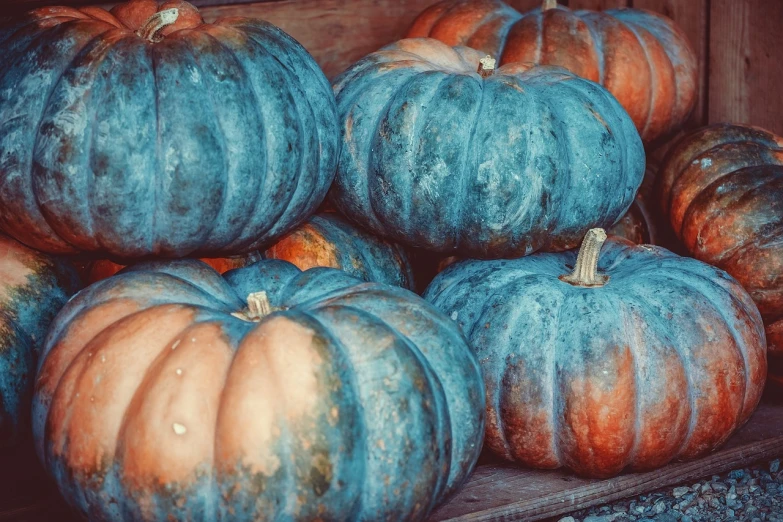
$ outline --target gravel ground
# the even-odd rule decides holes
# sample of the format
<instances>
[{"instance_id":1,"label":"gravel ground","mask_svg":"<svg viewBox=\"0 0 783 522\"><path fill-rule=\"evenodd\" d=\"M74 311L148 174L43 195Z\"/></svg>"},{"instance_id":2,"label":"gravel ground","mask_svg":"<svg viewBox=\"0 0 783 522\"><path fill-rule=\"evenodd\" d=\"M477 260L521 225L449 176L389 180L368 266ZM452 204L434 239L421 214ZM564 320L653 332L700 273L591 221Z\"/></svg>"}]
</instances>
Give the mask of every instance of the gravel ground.
<instances>
[{"instance_id":1,"label":"gravel ground","mask_svg":"<svg viewBox=\"0 0 783 522\"><path fill-rule=\"evenodd\" d=\"M559 519L559 522L611 522L616 521L659 522L783 522L783 468L779 459L750 468L734 470L722 476L715 475L709 480L702 480L691 485L664 489L615 503L581 511Z\"/></svg>"}]
</instances>

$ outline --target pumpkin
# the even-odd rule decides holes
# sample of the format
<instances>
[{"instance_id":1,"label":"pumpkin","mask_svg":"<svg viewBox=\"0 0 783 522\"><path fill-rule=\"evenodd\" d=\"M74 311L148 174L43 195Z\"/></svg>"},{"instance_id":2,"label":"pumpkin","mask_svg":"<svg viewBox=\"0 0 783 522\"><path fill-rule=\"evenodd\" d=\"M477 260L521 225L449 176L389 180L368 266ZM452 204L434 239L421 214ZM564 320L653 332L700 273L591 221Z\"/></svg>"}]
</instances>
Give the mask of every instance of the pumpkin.
<instances>
[{"instance_id":1,"label":"pumpkin","mask_svg":"<svg viewBox=\"0 0 783 522\"><path fill-rule=\"evenodd\" d=\"M421 520L464 481L478 459L484 426L484 395L479 367L458 327L421 298L406 290L376 283L364 283L337 269L316 268L303 272L285 261L265 260L221 275L197 260L141 263L85 289L67 304L52 325L38 375L33 408L35 447L68 502L92 521L237 520Z\"/></svg>"},{"instance_id":2,"label":"pumpkin","mask_svg":"<svg viewBox=\"0 0 783 522\"><path fill-rule=\"evenodd\" d=\"M79 289L80 283L74 268L64 260L36 252L4 236L0 236L0 320L0 447L14 445L29 432L29 414L36 364L49 325L69 297Z\"/></svg>"},{"instance_id":3,"label":"pumpkin","mask_svg":"<svg viewBox=\"0 0 783 522\"><path fill-rule=\"evenodd\" d=\"M667 216L674 232L692 256L725 270L738 280L754 299L765 321L770 360L770 380L783 387L783 258L783 138L759 128L733 124L717 124L697 130L684 138L671 149L663 165L657 188L663 214Z\"/></svg>"},{"instance_id":4,"label":"pumpkin","mask_svg":"<svg viewBox=\"0 0 783 522\"><path fill-rule=\"evenodd\" d=\"M434 39L406 39L366 56L342 75L334 84L342 127L343 145L330 198L342 214L375 234L412 247L476 257L516 257L542 249L559 250L577 245L589 226L610 226L627 211L643 178L645 158L641 141L625 111L605 89L559 68L513 64L494 71L492 60L467 47L450 47Z\"/></svg>"},{"instance_id":5,"label":"pumpkin","mask_svg":"<svg viewBox=\"0 0 783 522\"><path fill-rule=\"evenodd\" d=\"M313 217L266 250L264 254L266 258L286 260L303 270L315 267L330 267L340 269L361 280L388 284L413 290L415 286L411 262L405 249L396 244L376 237L352 225L340 216L334 213L324 212Z\"/></svg>"},{"instance_id":6,"label":"pumpkin","mask_svg":"<svg viewBox=\"0 0 783 522\"><path fill-rule=\"evenodd\" d=\"M544 0L541 8L522 14L500 0L446 0L433 5L421 13L408 32L408 37L434 37L450 45L466 45L499 57L501 64L524 62L562 66L583 77L602 84L612 93L629 113L644 141L648 142L674 131L685 123L696 102L698 78L698 64L695 53L682 30L671 19L650 11L638 9L614 9L601 12L586 10L572 11L553 0Z\"/></svg>"},{"instance_id":7,"label":"pumpkin","mask_svg":"<svg viewBox=\"0 0 783 522\"><path fill-rule=\"evenodd\" d=\"M748 420L761 398L767 368L763 323L751 298L734 279L721 270L691 258L680 257L661 247L635 245L612 237L600 251L607 234L600 229L590 231L579 252L540 254L514 260L464 261L450 266L433 281L424 296L460 324L480 362L486 385L487 423L485 445L506 459L537 468L566 467L586 477L610 477L625 469L644 470L660 467L674 459L694 459L715 449Z\"/></svg>"},{"instance_id":8,"label":"pumpkin","mask_svg":"<svg viewBox=\"0 0 783 522\"><path fill-rule=\"evenodd\" d=\"M335 105L330 86L310 55L292 38L265 21L231 17L205 25L197 9L184 1L131 0L110 9L57 7L40 8L0 29L3 56L0 78L0 229L33 248L53 253L91 252L117 258L202 256L217 257L253 251L290 231L318 207L334 176L338 144Z\"/></svg>"},{"instance_id":9,"label":"pumpkin","mask_svg":"<svg viewBox=\"0 0 783 522\"><path fill-rule=\"evenodd\" d=\"M659 217L656 213L657 207L654 203L654 184L658 169L657 166L648 162L642 184L631 206L625 215L607 231L608 234L622 237L636 244L660 244L659 239L658 227Z\"/></svg>"}]
</instances>

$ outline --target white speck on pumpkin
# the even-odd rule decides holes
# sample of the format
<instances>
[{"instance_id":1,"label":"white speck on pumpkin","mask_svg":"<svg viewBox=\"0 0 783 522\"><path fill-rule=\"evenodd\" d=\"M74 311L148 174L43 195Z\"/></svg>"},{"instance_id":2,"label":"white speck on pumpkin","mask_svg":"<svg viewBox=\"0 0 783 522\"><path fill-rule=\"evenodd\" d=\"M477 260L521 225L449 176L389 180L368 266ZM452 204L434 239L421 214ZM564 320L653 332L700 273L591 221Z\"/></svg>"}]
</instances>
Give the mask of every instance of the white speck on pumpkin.
<instances>
[{"instance_id":1,"label":"white speck on pumpkin","mask_svg":"<svg viewBox=\"0 0 783 522\"><path fill-rule=\"evenodd\" d=\"M176 370L176 374L180 376L181 376L183 372L182 373L182 369L178 368Z\"/></svg>"},{"instance_id":2,"label":"white speck on pumpkin","mask_svg":"<svg viewBox=\"0 0 783 522\"><path fill-rule=\"evenodd\" d=\"M193 342L196 342L196 338L194 337L195 338L191 338L192 343Z\"/></svg>"},{"instance_id":3,"label":"white speck on pumpkin","mask_svg":"<svg viewBox=\"0 0 783 522\"><path fill-rule=\"evenodd\" d=\"M102 363L105 363L106 362L106 358L105 355L101 355L101 359L100 359Z\"/></svg>"},{"instance_id":4,"label":"white speck on pumpkin","mask_svg":"<svg viewBox=\"0 0 783 522\"><path fill-rule=\"evenodd\" d=\"M175 350L180 343L180 341L178 338L173 344L171 348L173 350Z\"/></svg>"},{"instance_id":5,"label":"white speck on pumpkin","mask_svg":"<svg viewBox=\"0 0 783 522\"><path fill-rule=\"evenodd\" d=\"M93 396L90 397L90 402L94 402L95 401L95 397Z\"/></svg>"},{"instance_id":6,"label":"white speck on pumpkin","mask_svg":"<svg viewBox=\"0 0 783 522\"><path fill-rule=\"evenodd\" d=\"M175 422L172 426L174 432L178 435L182 435L186 433L187 432L187 428L183 425Z\"/></svg>"},{"instance_id":7,"label":"white speck on pumpkin","mask_svg":"<svg viewBox=\"0 0 783 522\"><path fill-rule=\"evenodd\" d=\"M458 313L457 311L453 311L450 317L454 321L456 321L458 317Z\"/></svg>"}]
</instances>

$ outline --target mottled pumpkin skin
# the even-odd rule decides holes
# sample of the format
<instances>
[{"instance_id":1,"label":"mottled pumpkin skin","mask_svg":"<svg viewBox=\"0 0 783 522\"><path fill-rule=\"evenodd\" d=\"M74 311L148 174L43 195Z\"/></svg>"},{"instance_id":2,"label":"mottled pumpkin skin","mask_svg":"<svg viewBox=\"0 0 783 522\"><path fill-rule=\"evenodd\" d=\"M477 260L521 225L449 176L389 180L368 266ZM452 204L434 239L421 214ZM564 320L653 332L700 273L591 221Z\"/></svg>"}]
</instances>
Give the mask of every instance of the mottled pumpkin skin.
<instances>
[{"instance_id":1,"label":"mottled pumpkin skin","mask_svg":"<svg viewBox=\"0 0 783 522\"><path fill-rule=\"evenodd\" d=\"M404 248L392 242L383 240L356 227L337 214L325 212L313 217L263 252L266 258L285 260L304 270L316 267L328 267L340 269L361 280L388 284L414 290L414 277L410 259Z\"/></svg>"},{"instance_id":2,"label":"mottled pumpkin skin","mask_svg":"<svg viewBox=\"0 0 783 522\"><path fill-rule=\"evenodd\" d=\"M605 287L575 287L557 278L572 271L577 253L539 254L515 260L465 261L452 265L433 281L424 296L461 325L481 363L487 391L487 420L486 445L497 454L524 465L539 468L566 467L584 476L610 477L627 468L641 470L659 467L674 459L692 459L714 450L748 419L761 397L767 368L763 323L751 297L725 272L693 259L680 257L660 247L636 246L626 241L609 238L600 257L599 272L610 276Z\"/></svg>"},{"instance_id":3,"label":"mottled pumpkin skin","mask_svg":"<svg viewBox=\"0 0 783 522\"><path fill-rule=\"evenodd\" d=\"M572 11L563 6L543 11L539 9L521 14L500 0L446 0L430 7L421 14L408 32L408 37L434 37L449 45L466 45L499 58L501 64L524 62L562 66L580 76L602 84L615 96L629 113L644 141L648 142L678 129L687 119L695 104L698 80L698 64L695 53L682 30L668 18L650 11L637 9L616 9L599 12L587 10Z\"/></svg>"},{"instance_id":4,"label":"mottled pumpkin skin","mask_svg":"<svg viewBox=\"0 0 783 522\"><path fill-rule=\"evenodd\" d=\"M332 202L345 216L380 236L411 246L481 258L522 256L541 249L560 250L576 246L589 227L610 226L626 212L643 178L645 158L641 141L628 115L606 90L561 68L508 65L484 80L476 71L482 54L465 47L452 48L434 39L407 39L366 56L337 79L335 87L344 140L336 178L329 195Z\"/></svg>"},{"instance_id":5,"label":"mottled pumpkin skin","mask_svg":"<svg viewBox=\"0 0 783 522\"><path fill-rule=\"evenodd\" d=\"M334 99L328 82L309 54L289 36L265 21L229 17L205 25L195 8L180 0L159 5L151 0L135 0L111 9L55 7L40 8L0 29L0 200L0 230L39 250L57 253L84 251L119 258L155 257L217 257L255 250L288 232L314 211L324 197L334 175L339 141ZM154 44L134 33L156 10L177 7L181 15L176 24L163 30L163 40Z\"/></svg>"},{"instance_id":6,"label":"mottled pumpkin skin","mask_svg":"<svg viewBox=\"0 0 783 522\"><path fill-rule=\"evenodd\" d=\"M317 268L303 272L287 262L269 259L221 275L200 261L182 260L135 265L80 292L58 315L50 331L38 376L33 408L33 425L37 451L68 502L92 521L420 520L464 481L478 459L484 428L484 391L478 364L456 324L408 290L375 283L364 283L337 269ZM245 308L245 295L264 290L274 311L256 324L230 315Z\"/></svg>"},{"instance_id":7,"label":"mottled pumpkin skin","mask_svg":"<svg viewBox=\"0 0 783 522\"><path fill-rule=\"evenodd\" d=\"M783 232L783 138L762 129L741 125L719 124L700 129L687 136L670 151L662 168L658 189L659 201L675 233L693 256L727 271L746 288L758 306L766 324L770 361L770 379L783 386Z\"/></svg>"},{"instance_id":8,"label":"mottled pumpkin skin","mask_svg":"<svg viewBox=\"0 0 783 522\"><path fill-rule=\"evenodd\" d=\"M29 432L29 412L36 366L40 350L48 328L57 313L71 296L80 288L80 282L74 268L64 260L48 256L34 251L5 236L0 236L0 447L12 445Z\"/></svg>"}]
</instances>

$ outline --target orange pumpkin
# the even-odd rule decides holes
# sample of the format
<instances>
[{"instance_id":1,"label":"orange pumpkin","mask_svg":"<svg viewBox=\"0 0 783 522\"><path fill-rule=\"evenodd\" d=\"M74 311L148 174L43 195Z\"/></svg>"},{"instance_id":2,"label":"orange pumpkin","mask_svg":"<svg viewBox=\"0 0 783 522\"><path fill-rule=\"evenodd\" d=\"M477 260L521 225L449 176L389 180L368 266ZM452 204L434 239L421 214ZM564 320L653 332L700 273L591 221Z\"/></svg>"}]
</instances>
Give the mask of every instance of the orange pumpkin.
<instances>
[{"instance_id":1,"label":"orange pumpkin","mask_svg":"<svg viewBox=\"0 0 783 522\"><path fill-rule=\"evenodd\" d=\"M89 284L105 279L114 275L127 266L107 259L101 259L88 263L86 281ZM247 255L223 258L201 258L200 260L206 263L220 273L236 268L240 268L261 258L257 253Z\"/></svg>"},{"instance_id":2,"label":"orange pumpkin","mask_svg":"<svg viewBox=\"0 0 783 522\"><path fill-rule=\"evenodd\" d=\"M770 381L783 386L783 263L783 138L762 129L741 125L719 124L700 129L689 135L672 148L662 168L658 187L658 197L675 233L691 255L725 270L738 280L754 299L765 321L770 365Z\"/></svg>"},{"instance_id":3,"label":"orange pumpkin","mask_svg":"<svg viewBox=\"0 0 783 522\"><path fill-rule=\"evenodd\" d=\"M524 62L562 66L583 77L602 84L617 98L632 118L644 141L651 141L676 129L684 123L695 104L698 66L696 56L685 35L670 19L652 12L636 9L618 9L601 12L584 10L572 11L552 0L545 0L541 9L521 14L500 0L446 0L430 7L421 14L408 32L407 37L432 37L451 45L466 45L498 57L501 63Z\"/></svg>"}]
</instances>

